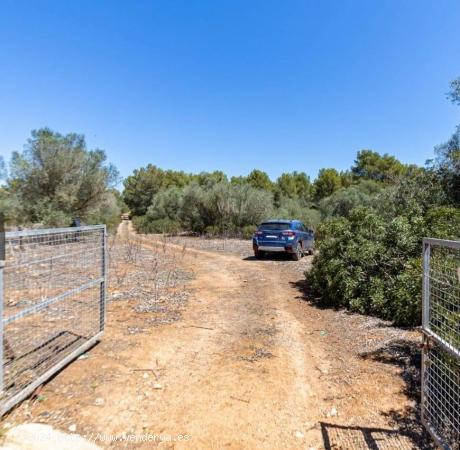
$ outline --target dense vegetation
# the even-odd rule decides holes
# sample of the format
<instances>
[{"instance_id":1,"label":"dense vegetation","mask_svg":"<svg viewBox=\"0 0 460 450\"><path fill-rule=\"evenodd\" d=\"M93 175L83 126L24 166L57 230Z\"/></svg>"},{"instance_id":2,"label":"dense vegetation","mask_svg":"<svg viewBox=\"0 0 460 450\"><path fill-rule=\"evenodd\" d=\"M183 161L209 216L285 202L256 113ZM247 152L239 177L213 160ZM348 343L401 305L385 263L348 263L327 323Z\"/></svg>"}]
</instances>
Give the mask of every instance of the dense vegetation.
<instances>
[{"instance_id":1,"label":"dense vegetation","mask_svg":"<svg viewBox=\"0 0 460 450\"><path fill-rule=\"evenodd\" d=\"M161 169L151 165L136 171L124 181L124 200L133 215L136 228L142 232L175 232L182 230L204 233L249 236L261 220L268 217L287 218L299 218L315 229L323 219L338 216L346 216L353 207L372 203L376 194L391 183L397 177L414 169L404 165L389 155L381 155L370 150L359 151L354 167L349 171L339 173L336 169L321 169L313 184L304 172L283 173L274 183L265 172L255 169L247 176L233 177L229 180L225 174L219 171L211 173L191 174Z\"/></svg>"},{"instance_id":2,"label":"dense vegetation","mask_svg":"<svg viewBox=\"0 0 460 450\"><path fill-rule=\"evenodd\" d=\"M40 224L44 226L69 226L73 218L78 217L87 223L106 223L111 226L119 222L121 198L115 187L118 182L118 171L111 165L106 163L105 153L101 150L87 150L84 136L73 133L62 135L45 128L33 132L23 152L13 152L8 173L3 161L0 161L0 178L6 178L6 183L0 190L0 208L5 215L7 223L25 226Z\"/></svg>"},{"instance_id":3,"label":"dense vegetation","mask_svg":"<svg viewBox=\"0 0 460 450\"><path fill-rule=\"evenodd\" d=\"M460 126L447 142L436 148L436 157L424 167L403 164L394 157L369 150L361 150L349 170L340 172L332 168L321 169L313 183L304 172L284 173L273 182L265 172L255 169L249 175L228 178L223 172L188 174L182 171L164 170L152 165L136 170L124 180L124 190L122 195L115 188L119 180L117 170L107 162L103 150L88 150L83 136L76 134L62 135L45 128L32 132L24 151L13 153L8 169L0 157L0 208L11 225L67 226L75 216L87 223L105 222L111 227L117 224L122 210L130 210L136 229L141 232L168 232L190 231L215 235L250 236L258 223L269 217L302 219L308 226L316 228L319 252L315 257L312 270L307 276L310 285L318 300L324 304L376 315L403 325L411 325L420 323L421 259L421 243L423 236L460 239ZM454 104L460 105L460 78L452 83L449 97Z\"/></svg>"},{"instance_id":4,"label":"dense vegetation","mask_svg":"<svg viewBox=\"0 0 460 450\"><path fill-rule=\"evenodd\" d=\"M311 207L312 186L308 177L303 173L283 174L274 184L269 178L267 174L256 169L246 177L234 177L229 180L223 172L203 173L195 175L172 171L164 171L154 166L150 165L137 171L125 180L124 200L134 217L134 224L140 232L176 232L180 230L193 231L199 233L237 235L250 236L259 222L269 216L286 217L297 217L315 225L320 222L320 213Z\"/></svg>"},{"instance_id":5,"label":"dense vegetation","mask_svg":"<svg viewBox=\"0 0 460 450\"><path fill-rule=\"evenodd\" d=\"M421 293L422 263L421 259L422 237L427 236L451 239L460 239L460 127L447 142L436 149L436 159L423 168L406 168L394 166L389 172L385 164L371 164L374 170L360 173L352 169L354 174L367 179L377 180L381 183L380 190L360 197L355 193L353 206L339 212L338 217L325 220L318 229L319 252L315 257L312 271L306 275L313 291L318 297L318 301L325 305L350 308L355 311L376 315L402 325L415 325L421 322ZM460 79L452 84L451 100L460 105Z\"/></svg>"}]
</instances>

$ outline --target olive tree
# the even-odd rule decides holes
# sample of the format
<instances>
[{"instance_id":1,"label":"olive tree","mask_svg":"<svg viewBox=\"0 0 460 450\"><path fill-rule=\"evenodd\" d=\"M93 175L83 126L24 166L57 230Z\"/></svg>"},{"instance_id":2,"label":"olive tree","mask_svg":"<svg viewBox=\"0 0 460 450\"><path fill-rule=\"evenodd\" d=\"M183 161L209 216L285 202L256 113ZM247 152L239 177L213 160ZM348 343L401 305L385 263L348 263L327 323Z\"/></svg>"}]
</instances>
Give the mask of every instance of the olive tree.
<instances>
[{"instance_id":1,"label":"olive tree","mask_svg":"<svg viewBox=\"0 0 460 450\"><path fill-rule=\"evenodd\" d=\"M34 130L23 152L14 152L11 159L10 170L6 188L10 195L14 196L21 215L25 221L53 225L67 225L73 216L79 216L84 220L91 217L95 218L100 210L114 204L108 191L118 183L118 173L114 166L106 162L105 152L101 150L87 150L84 135L73 133L63 135L43 127L43 129Z\"/></svg>"}]
</instances>

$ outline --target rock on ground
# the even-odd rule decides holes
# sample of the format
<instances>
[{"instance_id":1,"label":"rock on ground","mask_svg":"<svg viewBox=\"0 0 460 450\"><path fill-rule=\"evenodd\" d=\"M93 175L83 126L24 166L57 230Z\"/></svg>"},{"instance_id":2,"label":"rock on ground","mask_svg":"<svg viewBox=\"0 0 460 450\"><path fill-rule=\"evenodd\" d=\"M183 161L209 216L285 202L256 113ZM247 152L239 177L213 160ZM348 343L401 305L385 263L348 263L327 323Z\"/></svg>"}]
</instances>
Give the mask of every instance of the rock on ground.
<instances>
[{"instance_id":1,"label":"rock on ground","mask_svg":"<svg viewBox=\"0 0 460 450\"><path fill-rule=\"evenodd\" d=\"M88 441L76 434L68 434L55 429L49 425L34 423L17 425L6 432L3 444L0 448L0 450L48 450L51 448L58 448L61 450L100 450L100 447Z\"/></svg>"}]
</instances>

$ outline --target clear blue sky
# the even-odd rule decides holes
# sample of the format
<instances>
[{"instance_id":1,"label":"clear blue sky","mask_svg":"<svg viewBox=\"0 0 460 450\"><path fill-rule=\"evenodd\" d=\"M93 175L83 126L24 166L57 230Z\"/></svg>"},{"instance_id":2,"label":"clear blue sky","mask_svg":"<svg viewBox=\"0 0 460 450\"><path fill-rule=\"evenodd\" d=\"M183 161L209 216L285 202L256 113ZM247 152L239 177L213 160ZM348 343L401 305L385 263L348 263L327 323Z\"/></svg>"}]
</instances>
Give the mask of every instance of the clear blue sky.
<instances>
[{"instance_id":1,"label":"clear blue sky","mask_svg":"<svg viewBox=\"0 0 460 450\"><path fill-rule=\"evenodd\" d=\"M231 175L246 174L255 167L265 170L274 178L284 171L304 170L313 178L321 167L349 168L358 150L368 148L395 155L403 161L421 164L433 155L433 147L447 139L460 119L460 110L445 99L449 81L460 75L460 2L456 0L269 1L174 0L152 1L3 1L0 16L0 154L7 157L12 150L21 150L32 129L47 126L63 133L74 131L85 134L89 147L103 148L124 177L149 162L162 167L196 172L220 169Z\"/></svg>"}]
</instances>

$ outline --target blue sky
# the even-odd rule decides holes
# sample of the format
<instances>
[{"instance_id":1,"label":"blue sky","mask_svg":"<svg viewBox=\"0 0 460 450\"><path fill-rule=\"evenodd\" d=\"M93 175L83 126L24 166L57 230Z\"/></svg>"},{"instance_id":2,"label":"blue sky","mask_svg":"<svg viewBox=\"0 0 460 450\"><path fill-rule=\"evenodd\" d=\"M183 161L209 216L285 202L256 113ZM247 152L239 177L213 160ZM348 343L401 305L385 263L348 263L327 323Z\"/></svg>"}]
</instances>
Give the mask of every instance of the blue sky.
<instances>
[{"instance_id":1,"label":"blue sky","mask_svg":"<svg viewBox=\"0 0 460 450\"><path fill-rule=\"evenodd\" d=\"M460 76L459 0L269 1L104 1L38 1L1 1L0 23L0 155L8 157L12 150L21 150L32 129L47 126L63 133L75 131L86 135L89 148L103 148L124 177L149 162L161 167L196 172L220 169L231 175L246 174L255 167L266 171L274 178L284 171L302 170L314 178L321 167L349 168L358 150L368 148L396 155L401 161L421 164L433 155L433 147L447 139L460 119L460 109L445 100L450 80Z\"/></svg>"}]
</instances>

